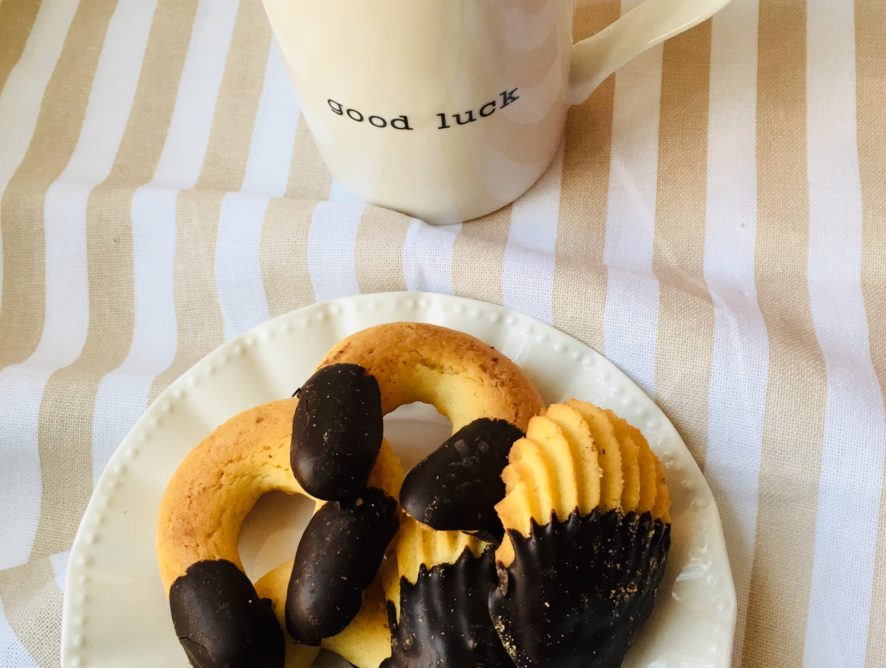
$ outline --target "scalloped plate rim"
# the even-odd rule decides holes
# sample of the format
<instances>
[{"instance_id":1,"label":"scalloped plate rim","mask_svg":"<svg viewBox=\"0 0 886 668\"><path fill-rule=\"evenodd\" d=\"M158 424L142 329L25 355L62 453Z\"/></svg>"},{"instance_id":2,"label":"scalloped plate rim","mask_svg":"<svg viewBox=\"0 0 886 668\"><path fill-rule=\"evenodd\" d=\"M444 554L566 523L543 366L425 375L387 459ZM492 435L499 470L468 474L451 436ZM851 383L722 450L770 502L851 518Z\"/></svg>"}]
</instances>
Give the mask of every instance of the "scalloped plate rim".
<instances>
[{"instance_id":1,"label":"scalloped plate rim","mask_svg":"<svg viewBox=\"0 0 886 668\"><path fill-rule=\"evenodd\" d=\"M721 524L712 492L677 431L654 401L608 359L579 340L532 317L496 304L455 296L421 292L388 292L356 295L311 304L270 319L231 339L205 355L164 390L150 405L116 449L98 480L76 535L70 555L63 606L61 654L63 667L78 668L91 665L79 655L88 645L88 634L76 627L86 619L85 611L95 603L88 593L93 582L88 573L96 533L88 528L92 519L99 528L103 524L101 512L108 510L107 496L103 501L99 490L120 493L122 487L112 479L119 474L126 451L131 457L137 439L158 428L160 409L181 400L185 391L196 392L195 380L222 360L228 365L232 356L243 356L243 351L268 340L274 331L293 331L292 323L302 321L305 328L315 318L344 327L344 332L356 331L351 325L356 319L359 329L370 325L362 321L383 322L406 320L435 323L467 331L454 323L465 316L476 319L487 316L496 332L502 332L503 326L522 327L522 338L539 336L529 344L547 346L551 338L560 340L553 344L551 355L571 348L576 377L583 378L599 361L608 382L598 381L610 389L601 404L610 406L626 393L652 413L648 425L637 424L660 456L666 455L666 474L669 486L682 484L686 489L677 492L700 500L709 523L704 527L715 543L712 550L720 559L711 563L720 571L719 580L708 580L707 584L724 590L716 611L723 640L715 655L705 657L711 667L730 666L736 614L736 597ZM671 480L675 456L688 470L688 475L701 483ZM378 317L386 306L400 311L413 311L417 317ZM660 446L664 441L676 447L674 451L663 453ZM653 664L657 668L673 664L655 659ZM651 423L660 437L650 438ZM505 343L513 332L503 331ZM638 644L648 635L641 632Z\"/></svg>"}]
</instances>

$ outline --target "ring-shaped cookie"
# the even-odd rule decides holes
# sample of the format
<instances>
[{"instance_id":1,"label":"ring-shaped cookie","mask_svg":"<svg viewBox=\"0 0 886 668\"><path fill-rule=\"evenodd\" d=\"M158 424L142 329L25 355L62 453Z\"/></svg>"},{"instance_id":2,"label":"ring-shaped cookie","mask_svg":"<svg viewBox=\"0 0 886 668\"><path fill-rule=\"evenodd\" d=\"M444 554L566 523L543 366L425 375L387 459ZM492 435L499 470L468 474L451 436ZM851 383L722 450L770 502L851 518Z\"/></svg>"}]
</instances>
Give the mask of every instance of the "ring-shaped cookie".
<instances>
[{"instance_id":1,"label":"ring-shaped cookie","mask_svg":"<svg viewBox=\"0 0 886 668\"><path fill-rule=\"evenodd\" d=\"M231 564L223 575L215 571L198 575L224 580L239 570L242 577L236 585L254 590L243 574L237 549L240 527L257 500L269 490L309 496L286 464L290 454L291 417L297 409L297 401L288 400L257 407L235 417L202 442L186 459L173 478L161 505L157 545L161 576L168 591L174 595L176 581L198 564ZM427 402L451 420L455 432L479 417L501 419L522 428L543 406L538 392L509 359L472 337L453 330L426 324L398 323L363 330L337 344L319 365L358 364L377 380L381 390L382 410L385 414L406 403ZM402 475L393 453L383 446L368 483L395 497ZM382 609L372 603L370 594L354 628L378 630L378 638L369 637L373 643L387 631ZM315 652L314 648L293 648L288 641L286 666L308 665ZM269 605L255 596L244 618L265 617L273 613ZM349 658L347 629L325 645ZM183 636L182 642L192 659L205 648ZM276 609L287 594L277 586L271 598ZM246 642L233 636L220 642ZM367 639L361 630L360 643Z\"/></svg>"},{"instance_id":2,"label":"ring-shaped cookie","mask_svg":"<svg viewBox=\"0 0 886 668\"><path fill-rule=\"evenodd\" d=\"M245 519L260 497L272 491L304 496L315 501L315 513L326 503L307 494L293 476L289 463L292 421L297 399L288 399L267 403L247 410L222 424L189 453L170 481L160 506L157 535L157 555L161 578L167 591L196 564L211 565L214 571L205 574L216 587L237 579L243 570L238 548L240 531ZM360 628L380 629L378 638L368 640L362 631L355 640L347 633L338 634L330 649L348 654L351 641L356 643L357 651L362 651L367 642L387 645L384 609L367 602ZM381 489L392 498L396 499L402 475L400 463L384 441L368 485ZM302 668L310 665L320 648L295 644L284 632L281 647L285 647L286 668ZM271 607L258 602L256 613L272 612ZM187 652L201 652L196 642L191 647L183 640ZM284 581L282 591L275 597L285 602L286 588ZM233 565L219 572L218 564ZM248 582L243 575L238 585L245 586ZM264 639L270 645L277 644L276 639ZM219 630L230 634L231 628Z\"/></svg>"},{"instance_id":3,"label":"ring-shaped cookie","mask_svg":"<svg viewBox=\"0 0 886 668\"><path fill-rule=\"evenodd\" d=\"M524 430L529 420L543 409L543 401L538 392L515 363L494 348L465 333L425 323L400 322L380 325L363 330L342 340L327 353L320 366L339 363L358 364L377 379L381 392L383 413L388 414L400 406L415 402L431 404L452 423L453 433L479 418L502 419Z\"/></svg>"}]
</instances>

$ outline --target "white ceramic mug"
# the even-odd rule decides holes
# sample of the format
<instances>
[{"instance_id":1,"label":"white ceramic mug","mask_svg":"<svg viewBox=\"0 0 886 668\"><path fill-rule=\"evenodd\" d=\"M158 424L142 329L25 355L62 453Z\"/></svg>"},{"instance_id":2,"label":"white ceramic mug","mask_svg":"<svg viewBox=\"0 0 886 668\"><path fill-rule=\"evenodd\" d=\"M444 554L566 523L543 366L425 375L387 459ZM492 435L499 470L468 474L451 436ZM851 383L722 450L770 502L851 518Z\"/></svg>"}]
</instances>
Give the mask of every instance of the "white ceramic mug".
<instances>
[{"instance_id":1,"label":"white ceramic mug","mask_svg":"<svg viewBox=\"0 0 886 668\"><path fill-rule=\"evenodd\" d=\"M439 224L469 220L498 209L519 197L544 173L558 150L569 106L583 102L598 85L616 69L650 47L701 22L727 4L729 0L647 0L596 35L574 44L571 37L575 0L264 0L266 11L292 77L304 114L320 153L333 176L363 200Z\"/></svg>"}]
</instances>

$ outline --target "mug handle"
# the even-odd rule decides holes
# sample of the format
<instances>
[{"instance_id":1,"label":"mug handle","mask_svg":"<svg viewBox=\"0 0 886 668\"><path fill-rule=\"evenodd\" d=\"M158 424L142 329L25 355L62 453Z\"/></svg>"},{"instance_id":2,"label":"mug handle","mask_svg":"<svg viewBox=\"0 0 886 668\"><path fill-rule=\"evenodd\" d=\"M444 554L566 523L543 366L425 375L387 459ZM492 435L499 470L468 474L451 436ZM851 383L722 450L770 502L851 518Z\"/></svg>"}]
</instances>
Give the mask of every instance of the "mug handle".
<instances>
[{"instance_id":1,"label":"mug handle","mask_svg":"<svg viewBox=\"0 0 886 668\"><path fill-rule=\"evenodd\" d=\"M570 75L570 104L581 104L603 81L620 67L658 43L687 30L707 19L728 4L731 0L647 0L596 34L574 44Z\"/></svg>"}]
</instances>

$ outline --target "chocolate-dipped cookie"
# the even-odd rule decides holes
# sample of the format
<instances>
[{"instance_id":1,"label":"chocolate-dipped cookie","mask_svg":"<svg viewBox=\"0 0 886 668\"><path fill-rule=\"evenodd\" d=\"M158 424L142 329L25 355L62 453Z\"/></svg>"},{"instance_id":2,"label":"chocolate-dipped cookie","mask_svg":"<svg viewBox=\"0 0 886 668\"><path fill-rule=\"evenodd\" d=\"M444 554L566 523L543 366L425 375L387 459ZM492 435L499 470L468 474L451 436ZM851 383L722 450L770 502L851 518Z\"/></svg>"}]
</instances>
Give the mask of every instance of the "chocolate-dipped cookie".
<instances>
[{"instance_id":1,"label":"chocolate-dipped cookie","mask_svg":"<svg viewBox=\"0 0 886 668\"><path fill-rule=\"evenodd\" d=\"M391 658L382 665L388 668L442 668L450 666L482 666L486 668L509 667L513 665L498 638L488 611L488 595L497 584L493 546L476 538L457 531L435 531L408 517L402 524L392 562L384 577L391 636Z\"/></svg>"},{"instance_id":2,"label":"chocolate-dipped cookie","mask_svg":"<svg viewBox=\"0 0 886 668\"><path fill-rule=\"evenodd\" d=\"M520 429L503 420L481 418L460 429L410 471L405 477L400 494L400 501L404 510L417 520L435 529L474 532L485 539L500 543L504 530L494 506L504 497L505 487L500 475L507 464L511 444L525 435Z\"/></svg>"},{"instance_id":3,"label":"chocolate-dipped cookie","mask_svg":"<svg viewBox=\"0 0 886 668\"><path fill-rule=\"evenodd\" d=\"M174 581L168 594L174 627L191 665L197 668L249 668L255 666L274 668L284 666L284 644L283 635L269 600L259 598L251 582L237 566L227 560L199 561L191 565L185 574Z\"/></svg>"},{"instance_id":4,"label":"chocolate-dipped cookie","mask_svg":"<svg viewBox=\"0 0 886 668\"><path fill-rule=\"evenodd\" d=\"M291 636L302 644L319 645L321 640L341 632L360 610L364 591L375 578L389 543L398 529L397 502L379 489L366 489L354 502L329 502L313 515L299 543L288 587L286 606L286 626Z\"/></svg>"},{"instance_id":5,"label":"chocolate-dipped cookie","mask_svg":"<svg viewBox=\"0 0 886 668\"><path fill-rule=\"evenodd\" d=\"M514 443L503 476L507 495L496 507L507 533L496 553L500 584L489 596L489 609L496 629L513 662L520 668L599 666L619 666L639 628L650 613L665 568L670 542L669 498L659 462L640 433L609 412L583 402L554 405L530 421L525 438Z\"/></svg>"},{"instance_id":6,"label":"chocolate-dipped cookie","mask_svg":"<svg viewBox=\"0 0 886 668\"><path fill-rule=\"evenodd\" d=\"M365 487L382 442L383 425L379 384L362 366L354 364L332 364L318 369L297 392L298 401L293 420L291 455L291 467L296 479L309 494L324 500L348 500L356 498Z\"/></svg>"},{"instance_id":7,"label":"chocolate-dipped cookie","mask_svg":"<svg viewBox=\"0 0 886 668\"><path fill-rule=\"evenodd\" d=\"M670 526L646 513L641 516L614 510L603 513L597 509L583 517L576 510L564 522L555 517L542 527L533 522L530 537L525 537L516 532L508 533L515 546L515 558L509 567L500 567L500 585L489 594L489 611L502 642L518 668L613 668L620 666L637 632L651 612L656 592L664 572L670 541Z\"/></svg>"},{"instance_id":8,"label":"chocolate-dipped cookie","mask_svg":"<svg viewBox=\"0 0 886 668\"><path fill-rule=\"evenodd\" d=\"M392 656L381 665L386 668L447 668L451 666L475 666L479 668L507 668L513 665L502 645L490 619L487 600L490 592L497 583L493 547L489 546L477 558L467 547L454 563L437 564L430 568L421 565L414 584L405 578L401 579L399 617L393 604L389 604L389 620L392 636Z\"/></svg>"}]
</instances>

